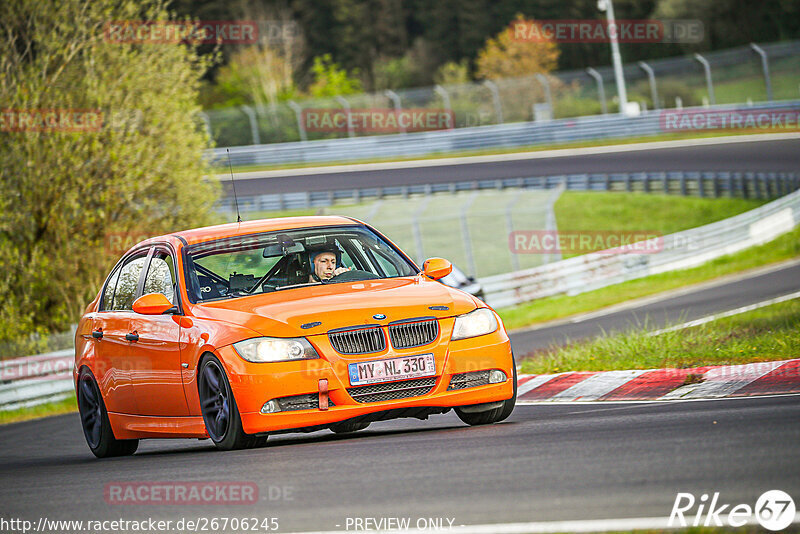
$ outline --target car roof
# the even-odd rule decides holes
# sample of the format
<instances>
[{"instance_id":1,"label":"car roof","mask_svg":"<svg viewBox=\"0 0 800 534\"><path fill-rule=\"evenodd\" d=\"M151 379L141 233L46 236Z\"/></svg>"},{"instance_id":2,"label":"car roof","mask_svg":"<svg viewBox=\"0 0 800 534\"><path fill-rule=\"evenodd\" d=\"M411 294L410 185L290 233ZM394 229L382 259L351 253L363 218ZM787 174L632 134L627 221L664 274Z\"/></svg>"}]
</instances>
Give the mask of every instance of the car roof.
<instances>
[{"instance_id":1,"label":"car roof","mask_svg":"<svg viewBox=\"0 0 800 534\"><path fill-rule=\"evenodd\" d=\"M301 217L288 217L252 220L239 223L229 223L180 231L163 236L152 238L146 241L156 241L170 236L179 238L188 244L192 244L224 238L281 230L287 230L310 227L353 225L361 225L359 220L341 216L303 216Z\"/></svg>"}]
</instances>

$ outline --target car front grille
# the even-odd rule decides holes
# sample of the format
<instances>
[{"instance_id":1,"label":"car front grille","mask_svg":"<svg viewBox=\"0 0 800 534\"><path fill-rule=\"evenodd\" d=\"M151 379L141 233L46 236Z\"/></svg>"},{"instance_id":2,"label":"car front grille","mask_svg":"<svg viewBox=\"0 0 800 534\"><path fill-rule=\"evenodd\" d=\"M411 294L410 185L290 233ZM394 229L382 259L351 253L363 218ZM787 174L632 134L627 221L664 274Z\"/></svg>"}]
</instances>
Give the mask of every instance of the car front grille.
<instances>
[{"instance_id":1,"label":"car front grille","mask_svg":"<svg viewBox=\"0 0 800 534\"><path fill-rule=\"evenodd\" d=\"M370 385L352 388L348 388L347 391L354 400L360 403L368 403L407 398L420 396L428 393L434 388L436 381L436 377L425 378Z\"/></svg>"},{"instance_id":2,"label":"car front grille","mask_svg":"<svg viewBox=\"0 0 800 534\"><path fill-rule=\"evenodd\" d=\"M435 319L428 319L424 320L411 321L395 324L390 324L388 328L390 339L393 347L400 349L417 347L432 343L437 337L439 332L438 321Z\"/></svg>"},{"instance_id":3,"label":"car front grille","mask_svg":"<svg viewBox=\"0 0 800 534\"><path fill-rule=\"evenodd\" d=\"M370 327L329 333L329 339L334 349L341 354L366 354L379 352L385 349L385 337L380 327Z\"/></svg>"},{"instance_id":4,"label":"car front grille","mask_svg":"<svg viewBox=\"0 0 800 534\"><path fill-rule=\"evenodd\" d=\"M308 394L285 397L277 399L279 405L282 412L287 411L293 411L311 409L319 409L319 395L317 392L312 394ZM334 406L333 401L329 399L329 406Z\"/></svg>"},{"instance_id":5,"label":"car front grille","mask_svg":"<svg viewBox=\"0 0 800 534\"><path fill-rule=\"evenodd\" d=\"M463 389L481 386L489 384L489 370L484 371L480 371L457 374L453 375L448 386L448 391L458 390Z\"/></svg>"}]
</instances>

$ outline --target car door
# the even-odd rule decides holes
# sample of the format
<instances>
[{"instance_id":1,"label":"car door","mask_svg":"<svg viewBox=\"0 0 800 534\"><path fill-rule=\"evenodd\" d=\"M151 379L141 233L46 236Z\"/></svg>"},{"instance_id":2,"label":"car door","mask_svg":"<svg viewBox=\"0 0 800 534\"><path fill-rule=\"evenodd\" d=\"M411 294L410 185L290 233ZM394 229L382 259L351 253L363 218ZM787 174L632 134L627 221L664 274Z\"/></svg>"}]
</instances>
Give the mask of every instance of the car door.
<instances>
[{"instance_id":1,"label":"car door","mask_svg":"<svg viewBox=\"0 0 800 534\"><path fill-rule=\"evenodd\" d=\"M175 319L177 315L168 313L161 315L147 315L133 314L131 321L131 332L139 338L130 345L131 353L130 357L133 364L132 377L135 396L140 415L153 416L188 416L189 411L183 387L179 342L181 328ZM177 278L176 266L173 255L167 246L158 246L153 249L146 270L141 294L162 293L174 304L179 305L176 282Z\"/></svg>"},{"instance_id":2,"label":"car door","mask_svg":"<svg viewBox=\"0 0 800 534\"><path fill-rule=\"evenodd\" d=\"M104 293L97 313L93 316L92 335L95 345L95 362L94 369L97 381L109 412L129 414L138 413L132 385L132 372L133 366L130 356L130 323L132 315L132 304L136 294L140 278L147 256L147 249L129 256L115 268L104 287Z\"/></svg>"}]
</instances>

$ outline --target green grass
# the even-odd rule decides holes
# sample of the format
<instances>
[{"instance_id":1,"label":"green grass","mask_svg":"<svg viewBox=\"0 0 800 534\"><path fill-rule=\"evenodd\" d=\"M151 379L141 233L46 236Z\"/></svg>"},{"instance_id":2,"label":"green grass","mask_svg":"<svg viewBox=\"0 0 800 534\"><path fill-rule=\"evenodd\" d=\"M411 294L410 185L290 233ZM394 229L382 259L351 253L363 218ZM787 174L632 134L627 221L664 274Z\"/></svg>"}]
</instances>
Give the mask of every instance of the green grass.
<instances>
[{"instance_id":1,"label":"green grass","mask_svg":"<svg viewBox=\"0 0 800 534\"><path fill-rule=\"evenodd\" d=\"M73 394L64 400L46 403L35 406L6 411L0 411L0 425L51 416L68 413L77 412L77 402Z\"/></svg>"},{"instance_id":2,"label":"green grass","mask_svg":"<svg viewBox=\"0 0 800 534\"><path fill-rule=\"evenodd\" d=\"M584 148L602 146L612 146L650 142L696 139L742 135L747 135L757 133L775 133L769 132L744 130L740 131L725 131L715 130L706 132L682 132L668 133L651 136L639 136L635 137L556 143L541 145L533 145L505 148L489 148L485 149L457 151L405 157L397 156L381 158L366 158L355 161L342 161L298 163L266 165L251 165L233 166L236 172L248 172L330 166L350 165L354 163L377 163L442 159L460 157L491 155L510 154L572 148ZM218 168L220 174L225 173L224 168L221 164Z\"/></svg>"},{"instance_id":3,"label":"green grass","mask_svg":"<svg viewBox=\"0 0 800 534\"><path fill-rule=\"evenodd\" d=\"M638 298L714 279L726 275L743 271L800 256L800 227L768 243L747 249L734 254L718 258L695 268L664 273L626 282L574 296L560 295L537 300L514 307L502 308L498 310L507 328L513 329L596 310Z\"/></svg>"},{"instance_id":4,"label":"green grass","mask_svg":"<svg viewBox=\"0 0 800 534\"><path fill-rule=\"evenodd\" d=\"M732 198L708 198L673 196L658 194L618 192L582 192L566 191L555 204L556 221L559 231L601 231L656 232L664 235L704 225L748 211L765 203L767 201Z\"/></svg>"},{"instance_id":5,"label":"green grass","mask_svg":"<svg viewBox=\"0 0 800 534\"><path fill-rule=\"evenodd\" d=\"M704 225L748 211L766 203L768 201L736 198L705 198L647 193L565 191L554 205L558 230L596 230L633 231L652 230L667 234Z\"/></svg>"},{"instance_id":6,"label":"green grass","mask_svg":"<svg viewBox=\"0 0 800 534\"><path fill-rule=\"evenodd\" d=\"M695 327L649 336L646 323L641 330L605 335L590 341L534 353L520 363L522 373L547 374L568 371L596 371L665 368L689 368L707 365L730 365L791 359L800 356L800 300L791 300Z\"/></svg>"},{"instance_id":7,"label":"green grass","mask_svg":"<svg viewBox=\"0 0 800 534\"><path fill-rule=\"evenodd\" d=\"M767 97L765 82L758 63L754 59L749 68L744 68L739 72L740 76L730 76L725 80L715 80L714 87L715 96L718 103L724 103L745 102L749 98L754 101L765 101ZM800 98L800 75L797 70L800 65L796 56L776 60L772 60L770 66L771 80L775 100ZM706 91L702 89L697 92L705 95Z\"/></svg>"}]
</instances>

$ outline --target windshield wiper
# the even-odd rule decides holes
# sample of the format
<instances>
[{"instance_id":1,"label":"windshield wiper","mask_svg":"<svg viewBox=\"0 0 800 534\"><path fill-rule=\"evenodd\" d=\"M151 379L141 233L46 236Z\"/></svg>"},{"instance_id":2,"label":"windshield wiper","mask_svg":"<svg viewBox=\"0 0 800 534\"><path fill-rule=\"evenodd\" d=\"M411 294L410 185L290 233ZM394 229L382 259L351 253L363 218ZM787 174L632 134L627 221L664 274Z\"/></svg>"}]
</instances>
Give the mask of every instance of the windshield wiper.
<instances>
[{"instance_id":1,"label":"windshield wiper","mask_svg":"<svg viewBox=\"0 0 800 534\"><path fill-rule=\"evenodd\" d=\"M253 294L242 290L234 290L236 291L229 292L224 295L223 298L233 298L238 297L249 296Z\"/></svg>"}]
</instances>

